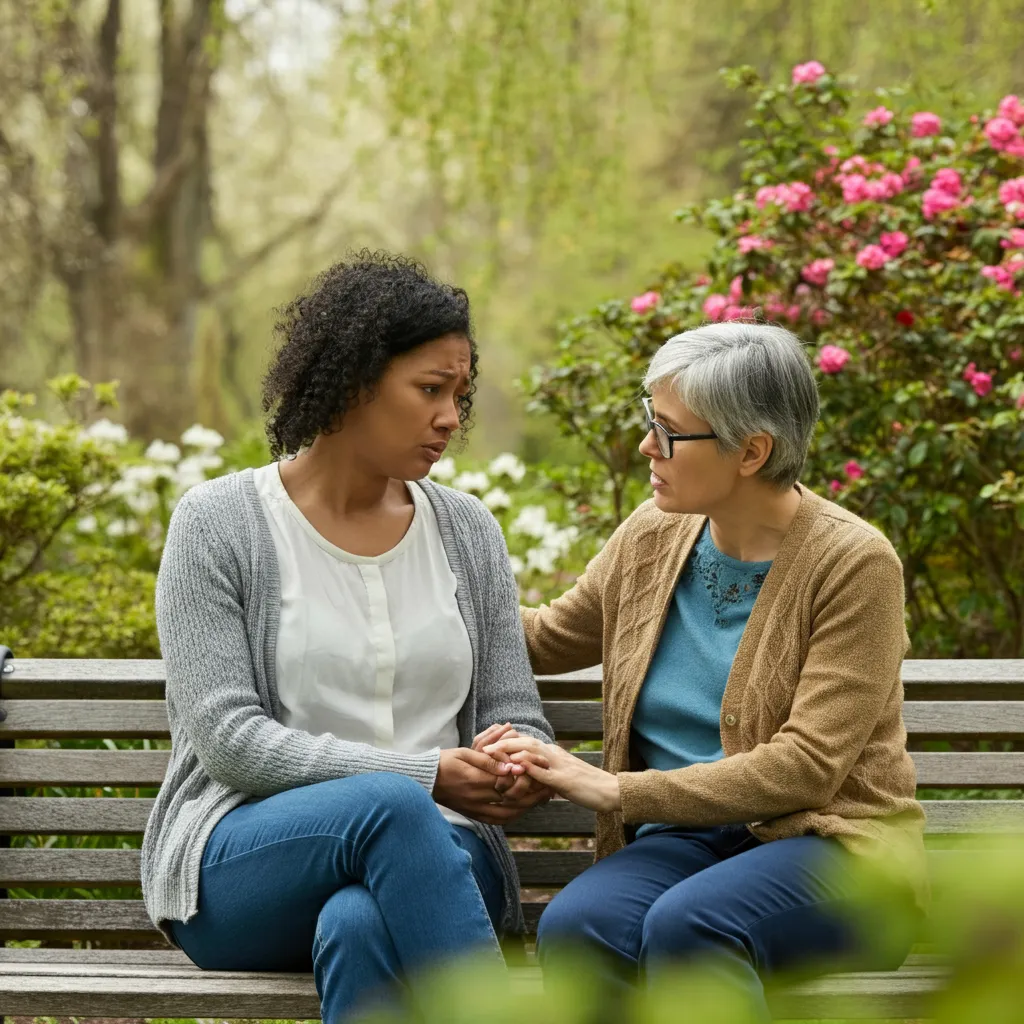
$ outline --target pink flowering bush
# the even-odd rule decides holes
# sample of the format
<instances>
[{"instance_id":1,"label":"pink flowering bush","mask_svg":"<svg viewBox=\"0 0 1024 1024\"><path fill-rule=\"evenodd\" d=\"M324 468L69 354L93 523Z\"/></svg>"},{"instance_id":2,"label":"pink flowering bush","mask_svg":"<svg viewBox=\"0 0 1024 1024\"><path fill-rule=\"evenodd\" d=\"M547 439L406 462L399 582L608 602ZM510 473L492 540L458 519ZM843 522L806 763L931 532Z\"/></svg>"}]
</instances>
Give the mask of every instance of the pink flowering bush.
<instances>
[{"instance_id":1,"label":"pink flowering bush","mask_svg":"<svg viewBox=\"0 0 1024 1024\"><path fill-rule=\"evenodd\" d=\"M639 324L623 302L610 301L592 314L564 325L554 365L537 369L527 387L534 408L552 413L601 465L610 499L590 494L596 528L605 531L645 496L643 459L635 449L643 426L635 388L653 351L670 336L706 321L748 318L785 324L808 344L820 381L822 420L803 480L876 524L893 540L905 564L910 628L916 656L1024 657L1024 142L1024 102L1010 95L990 110L915 111L857 95L843 79L814 61L794 68L790 83L766 86L751 67L729 71L728 83L752 93L751 136L745 143L744 187L733 195L680 210L679 219L704 227L718 237L707 263L693 272L672 265L651 285L661 296L656 310Z\"/></svg>"}]
</instances>

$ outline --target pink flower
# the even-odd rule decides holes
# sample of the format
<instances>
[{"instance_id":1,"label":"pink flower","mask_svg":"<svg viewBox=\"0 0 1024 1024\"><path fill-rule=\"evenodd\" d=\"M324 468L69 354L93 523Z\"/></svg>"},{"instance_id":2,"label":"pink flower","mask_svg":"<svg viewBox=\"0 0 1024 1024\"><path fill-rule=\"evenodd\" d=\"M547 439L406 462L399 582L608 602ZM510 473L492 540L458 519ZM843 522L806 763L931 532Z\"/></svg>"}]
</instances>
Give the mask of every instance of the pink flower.
<instances>
[{"instance_id":1,"label":"pink flower","mask_svg":"<svg viewBox=\"0 0 1024 1024\"><path fill-rule=\"evenodd\" d=\"M775 202L776 194L776 186L771 186L767 185L759 188L755 195L755 201L758 209L762 209L770 202Z\"/></svg>"},{"instance_id":2,"label":"pink flower","mask_svg":"<svg viewBox=\"0 0 1024 1024\"><path fill-rule=\"evenodd\" d=\"M823 152L826 156L833 157L838 155L839 150L835 145L827 144L822 147Z\"/></svg>"},{"instance_id":3,"label":"pink flower","mask_svg":"<svg viewBox=\"0 0 1024 1024\"><path fill-rule=\"evenodd\" d=\"M703 305L703 311L706 316L713 321L720 321L725 310L730 304L728 298L724 295L714 293L707 296Z\"/></svg>"},{"instance_id":4,"label":"pink flower","mask_svg":"<svg viewBox=\"0 0 1024 1024\"><path fill-rule=\"evenodd\" d=\"M993 381L992 376L988 373L982 372L978 372L973 375L970 383L975 392L979 397L983 397L991 391L993 386Z\"/></svg>"},{"instance_id":5,"label":"pink flower","mask_svg":"<svg viewBox=\"0 0 1024 1024\"><path fill-rule=\"evenodd\" d=\"M1004 266L1000 265L983 266L980 272L981 275L992 281L1001 289L1013 292L1015 288L1015 266L1011 263Z\"/></svg>"},{"instance_id":6,"label":"pink flower","mask_svg":"<svg viewBox=\"0 0 1024 1024\"><path fill-rule=\"evenodd\" d=\"M709 285L712 279L707 274L699 274L694 280L694 285L697 287L703 287Z\"/></svg>"},{"instance_id":7,"label":"pink flower","mask_svg":"<svg viewBox=\"0 0 1024 1024\"><path fill-rule=\"evenodd\" d=\"M830 258L818 258L802 268L801 273L803 280L813 285L823 287L827 284L828 278L835 265L834 260Z\"/></svg>"},{"instance_id":8,"label":"pink flower","mask_svg":"<svg viewBox=\"0 0 1024 1024\"><path fill-rule=\"evenodd\" d=\"M836 494L843 489L843 484L838 479L834 479L830 482L829 487L831 493Z\"/></svg>"},{"instance_id":9,"label":"pink flower","mask_svg":"<svg viewBox=\"0 0 1024 1024\"><path fill-rule=\"evenodd\" d=\"M755 196L755 202L759 209L763 209L769 202L785 207L789 212L803 212L809 209L814 200L813 190L805 182L797 181L790 183L784 183L773 186L763 186L759 188Z\"/></svg>"},{"instance_id":10,"label":"pink flower","mask_svg":"<svg viewBox=\"0 0 1024 1024\"><path fill-rule=\"evenodd\" d=\"M823 326L830 322L832 318L832 314L827 310L819 308L813 311L811 315L811 320L814 325L819 326Z\"/></svg>"},{"instance_id":11,"label":"pink flower","mask_svg":"<svg viewBox=\"0 0 1024 1024\"><path fill-rule=\"evenodd\" d=\"M1015 249L1024 248L1024 229L1014 228L1010 230L1008 239L1002 239L1000 245L1006 249Z\"/></svg>"},{"instance_id":12,"label":"pink flower","mask_svg":"<svg viewBox=\"0 0 1024 1024\"><path fill-rule=\"evenodd\" d=\"M1024 158L1024 137L1017 137L1010 142L1003 151L1005 155L1020 158Z\"/></svg>"},{"instance_id":13,"label":"pink flower","mask_svg":"<svg viewBox=\"0 0 1024 1024\"><path fill-rule=\"evenodd\" d=\"M970 362L962 373L962 378L969 383L972 381L977 372L976 363Z\"/></svg>"},{"instance_id":14,"label":"pink flower","mask_svg":"<svg viewBox=\"0 0 1024 1024\"><path fill-rule=\"evenodd\" d=\"M657 291L649 291L633 298L630 305L633 312L639 314L643 314L653 309L659 304L661 297Z\"/></svg>"},{"instance_id":15,"label":"pink flower","mask_svg":"<svg viewBox=\"0 0 1024 1024\"><path fill-rule=\"evenodd\" d=\"M856 260L857 264L862 267L869 270L877 270L882 268L888 261L890 257L880 245L866 245L857 255Z\"/></svg>"},{"instance_id":16,"label":"pink flower","mask_svg":"<svg viewBox=\"0 0 1024 1024\"><path fill-rule=\"evenodd\" d=\"M911 156L908 160L901 174L905 186L909 186L918 180L920 176L921 159L915 156Z\"/></svg>"},{"instance_id":17,"label":"pink flower","mask_svg":"<svg viewBox=\"0 0 1024 1024\"><path fill-rule=\"evenodd\" d=\"M929 188L922 196L922 210L925 220L931 220L939 213L955 208L959 206L959 199L945 191L933 188Z\"/></svg>"},{"instance_id":18,"label":"pink flower","mask_svg":"<svg viewBox=\"0 0 1024 1024\"><path fill-rule=\"evenodd\" d=\"M722 313L722 319L726 321L745 319L753 319L755 315L755 311L752 307L729 304Z\"/></svg>"},{"instance_id":19,"label":"pink flower","mask_svg":"<svg viewBox=\"0 0 1024 1024\"><path fill-rule=\"evenodd\" d=\"M913 137L920 138L939 135L941 131L941 120L939 116L931 112L919 112L911 116L911 133Z\"/></svg>"},{"instance_id":20,"label":"pink flower","mask_svg":"<svg viewBox=\"0 0 1024 1024\"><path fill-rule=\"evenodd\" d=\"M866 201L871 198L868 186L868 182L864 175L856 173L850 173L837 178L841 185L843 193L843 201L848 204Z\"/></svg>"},{"instance_id":21,"label":"pink flower","mask_svg":"<svg viewBox=\"0 0 1024 1024\"><path fill-rule=\"evenodd\" d=\"M952 168L943 168L935 173L930 184L930 189L941 191L955 197L960 197L963 187L962 180L959 172Z\"/></svg>"},{"instance_id":22,"label":"pink flower","mask_svg":"<svg viewBox=\"0 0 1024 1024\"><path fill-rule=\"evenodd\" d=\"M1024 219L1024 177L1006 180L1001 184L998 192L999 198L1011 216L1015 216L1019 219Z\"/></svg>"},{"instance_id":23,"label":"pink flower","mask_svg":"<svg viewBox=\"0 0 1024 1024\"><path fill-rule=\"evenodd\" d=\"M1005 117L995 117L986 122L983 130L991 146L997 150L1004 150L1014 139L1019 137L1018 128L1013 121Z\"/></svg>"},{"instance_id":24,"label":"pink flower","mask_svg":"<svg viewBox=\"0 0 1024 1024\"><path fill-rule=\"evenodd\" d=\"M731 280L728 295L730 301L737 304L742 297L743 275L737 275Z\"/></svg>"},{"instance_id":25,"label":"pink flower","mask_svg":"<svg viewBox=\"0 0 1024 1024\"><path fill-rule=\"evenodd\" d=\"M865 471L856 460L849 460L842 469L849 480L857 480L863 477Z\"/></svg>"},{"instance_id":26,"label":"pink flower","mask_svg":"<svg viewBox=\"0 0 1024 1024\"><path fill-rule=\"evenodd\" d=\"M770 296L765 299L763 306L764 312L767 317L774 318L780 318L784 316L787 308L786 304L777 296Z\"/></svg>"},{"instance_id":27,"label":"pink flower","mask_svg":"<svg viewBox=\"0 0 1024 1024\"><path fill-rule=\"evenodd\" d=\"M774 247L774 241L755 235L746 235L738 238L738 248L740 253L745 255L753 251L767 249Z\"/></svg>"},{"instance_id":28,"label":"pink flower","mask_svg":"<svg viewBox=\"0 0 1024 1024\"><path fill-rule=\"evenodd\" d=\"M1011 362L1016 362L1020 360L1024 354L1024 350L1018 347L1019 348L1015 348L1009 352L1008 357Z\"/></svg>"},{"instance_id":29,"label":"pink flower","mask_svg":"<svg viewBox=\"0 0 1024 1024\"><path fill-rule=\"evenodd\" d=\"M826 374L833 374L841 372L851 357L850 352L840 346L830 345L824 345L819 353L817 363L820 370Z\"/></svg>"},{"instance_id":30,"label":"pink flower","mask_svg":"<svg viewBox=\"0 0 1024 1024\"><path fill-rule=\"evenodd\" d=\"M1018 410L1024 410L1024 392L1017 398L1015 405Z\"/></svg>"},{"instance_id":31,"label":"pink flower","mask_svg":"<svg viewBox=\"0 0 1024 1024\"><path fill-rule=\"evenodd\" d=\"M817 61L812 61L794 66L792 70L792 84L797 85L802 84L811 85L815 84L820 78L826 74L826 70L822 64Z\"/></svg>"},{"instance_id":32,"label":"pink flower","mask_svg":"<svg viewBox=\"0 0 1024 1024\"><path fill-rule=\"evenodd\" d=\"M898 421L893 421L891 427L892 431L895 433L899 433L903 432L904 428L903 424Z\"/></svg>"},{"instance_id":33,"label":"pink flower","mask_svg":"<svg viewBox=\"0 0 1024 1024\"><path fill-rule=\"evenodd\" d=\"M897 258L906 250L909 240L906 234L900 231L881 233L879 242L881 249L891 258Z\"/></svg>"},{"instance_id":34,"label":"pink flower","mask_svg":"<svg viewBox=\"0 0 1024 1024\"><path fill-rule=\"evenodd\" d=\"M798 304L791 304L786 311L786 316L790 321L794 323L798 321L802 314L802 307Z\"/></svg>"},{"instance_id":35,"label":"pink flower","mask_svg":"<svg viewBox=\"0 0 1024 1024\"><path fill-rule=\"evenodd\" d=\"M894 116L893 112L883 106L879 106L868 112L863 119L863 124L868 127L888 125Z\"/></svg>"},{"instance_id":36,"label":"pink flower","mask_svg":"<svg viewBox=\"0 0 1024 1024\"><path fill-rule=\"evenodd\" d=\"M884 188L885 192L883 198L891 198L903 191L905 187L905 183L901 175L891 172L886 172L880 180L880 185Z\"/></svg>"},{"instance_id":37,"label":"pink flower","mask_svg":"<svg viewBox=\"0 0 1024 1024\"><path fill-rule=\"evenodd\" d=\"M998 112L999 116L1008 119L1018 126L1024 126L1024 105L1016 95L1007 95L1001 101L998 108Z\"/></svg>"}]
</instances>

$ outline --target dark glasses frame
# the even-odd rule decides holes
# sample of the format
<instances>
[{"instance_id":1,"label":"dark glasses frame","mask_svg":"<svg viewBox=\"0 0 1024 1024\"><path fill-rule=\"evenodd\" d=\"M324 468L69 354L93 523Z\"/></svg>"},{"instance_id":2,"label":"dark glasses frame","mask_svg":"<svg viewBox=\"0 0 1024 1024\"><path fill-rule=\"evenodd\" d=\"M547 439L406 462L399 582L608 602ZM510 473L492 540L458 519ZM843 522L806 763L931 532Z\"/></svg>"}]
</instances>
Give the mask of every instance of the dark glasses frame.
<instances>
[{"instance_id":1,"label":"dark glasses frame","mask_svg":"<svg viewBox=\"0 0 1024 1024\"><path fill-rule=\"evenodd\" d=\"M646 423L649 432L653 431L662 457L666 459L672 459L674 442L679 441L718 439L719 435L715 433L672 434L660 423L654 419L653 403L651 397L645 397L641 399L645 413Z\"/></svg>"}]
</instances>

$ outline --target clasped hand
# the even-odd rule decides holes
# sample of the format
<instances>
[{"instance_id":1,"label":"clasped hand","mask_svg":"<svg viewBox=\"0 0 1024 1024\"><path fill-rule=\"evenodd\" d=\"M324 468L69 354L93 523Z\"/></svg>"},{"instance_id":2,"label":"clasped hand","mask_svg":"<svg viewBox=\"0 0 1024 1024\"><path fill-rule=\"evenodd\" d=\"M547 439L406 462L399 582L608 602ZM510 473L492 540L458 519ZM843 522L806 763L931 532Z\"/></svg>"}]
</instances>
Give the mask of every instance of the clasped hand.
<instances>
[{"instance_id":1,"label":"clasped hand","mask_svg":"<svg viewBox=\"0 0 1024 1024\"><path fill-rule=\"evenodd\" d=\"M509 823L529 809L551 798L552 792L542 783L530 777L525 766L516 763L502 752L495 755L483 753L484 746L502 739L519 737L518 732L507 723L492 726L475 737L472 748L455 748L442 750L433 791L434 798L442 805L486 824L503 825Z\"/></svg>"},{"instance_id":2,"label":"clasped hand","mask_svg":"<svg viewBox=\"0 0 1024 1024\"><path fill-rule=\"evenodd\" d=\"M483 752L497 759L507 758L514 765L523 767L532 779L577 804L601 812L617 811L622 808L618 777L577 757L555 744L546 744L530 736L506 735L481 747Z\"/></svg>"}]
</instances>

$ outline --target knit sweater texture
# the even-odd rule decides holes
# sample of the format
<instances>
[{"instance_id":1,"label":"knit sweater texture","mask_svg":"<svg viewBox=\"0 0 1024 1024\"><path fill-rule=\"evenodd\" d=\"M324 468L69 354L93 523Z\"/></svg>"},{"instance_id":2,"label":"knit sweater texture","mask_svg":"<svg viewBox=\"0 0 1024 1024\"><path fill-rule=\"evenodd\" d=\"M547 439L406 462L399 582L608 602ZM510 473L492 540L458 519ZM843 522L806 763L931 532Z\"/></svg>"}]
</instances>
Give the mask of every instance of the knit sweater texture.
<instances>
[{"instance_id":1,"label":"knit sweater texture","mask_svg":"<svg viewBox=\"0 0 1024 1024\"><path fill-rule=\"evenodd\" d=\"M902 716L901 663L910 645L905 626L903 573L899 557L883 534L850 512L800 486L800 505L756 599L729 673L719 721L724 758L666 771L647 769L630 746L631 720L681 571L706 522L706 516L664 513L649 500L622 524L569 592L548 605L522 612L532 664L538 674L562 673L603 663L604 768L619 776L622 812L598 814L597 855L603 857L622 847L638 823L663 822L702 828L743 822L762 842L808 834L836 837L850 851L875 856L877 866L910 882L920 906L929 898L923 840L924 812L915 798L916 777Z\"/></svg>"},{"instance_id":2,"label":"knit sweater texture","mask_svg":"<svg viewBox=\"0 0 1024 1024\"><path fill-rule=\"evenodd\" d=\"M367 772L387 771L407 775L432 791L439 762L439 748L410 755L283 726L275 676L275 654L280 605L280 579L274 543L249 469L196 486L175 506L157 579L156 610L159 637L166 668L166 700L172 740L170 763L144 832L141 871L144 900L150 917L173 944L167 920L186 921L197 913L202 854L216 822L239 804L297 787ZM420 482L434 509L446 554L457 582L456 598L474 650L471 691L457 718L461 745L470 746L476 733L496 722L510 722L521 732L549 742L553 739L530 668L518 611L518 591L499 524L478 499L425 481ZM481 835L504 874L505 903L502 924L506 933L524 930L517 871L504 834L499 827L482 826Z\"/></svg>"}]
</instances>

